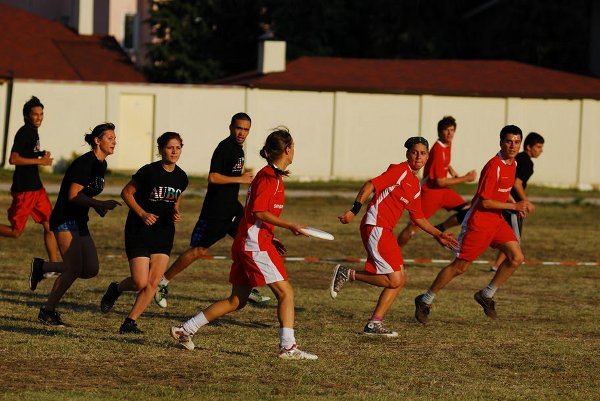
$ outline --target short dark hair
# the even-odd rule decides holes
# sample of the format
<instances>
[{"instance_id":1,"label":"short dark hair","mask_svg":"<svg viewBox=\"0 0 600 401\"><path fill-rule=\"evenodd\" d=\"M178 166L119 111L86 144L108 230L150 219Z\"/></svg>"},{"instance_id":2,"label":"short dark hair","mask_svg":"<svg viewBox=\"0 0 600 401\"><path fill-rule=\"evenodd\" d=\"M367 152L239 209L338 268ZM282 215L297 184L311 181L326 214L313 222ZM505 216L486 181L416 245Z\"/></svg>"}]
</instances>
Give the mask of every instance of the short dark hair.
<instances>
[{"instance_id":1,"label":"short dark hair","mask_svg":"<svg viewBox=\"0 0 600 401\"><path fill-rule=\"evenodd\" d=\"M416 137L411 137L406 140L404 146L407 150L410 150L414 145L419 144L423 144L429 151L429 145L427 140L423 137L418 136Z\"/></svg>"},{"instance_id":2,"label":"short dark hair","mask_svg":"<svg viewBox=\"0 0 600 401\"><path fill-rule=\"evenodd\" d=\"M501 131L500 132L500 140L503 141L507 135L511 134L515 135L519 135L522 139L523 136L522 131L518 126L514 125L508 125L504 127L503 127Z\"/></svg>"},{"instance_id":3,"label":"short dark hair","mask_svg":"<svg viewBox=\"0 0 600 401\"><path fill-rule=\"evenodd\" d=\"M251 122L251 119L249 115L243 112L239 112L239 113L234 114L231 119L230 125L233 125L236 120L243 120Z\"/></svg>"},{"instance_id":4,"label":"short dark hair","mask_svg":"<svg viewBox=\"0 0 600 401\"><path fill-rule=\"evenodd\" d=\"M23 109L23 116L24 118L28 118L32 108L36 107L40 107L43 109L44 107L40 100L35 96L33 96L24 104Z\"/></svg>"},{"instance_id":5,"label":"short dark hair","mask_svg":"<svg viewBox=\"0 0 600 401\"><path fill-rule=\"evenodd\" d=\"M524 141L524 149L528 149L526 148L534 146L539 143L543 145L545 141L543 137L539 134L535 132L530 132L526 137Z\"/></svg>"},{"instance_id":6,"label":"short dark hair","mask_svg":"<svg viewBox=\"0 0 600 401\"><path fill-rule=\"evenodd\" d=\"M445 129L453 125L456 129L457 124L455 119L451 116L444 116L438 123L437 128L438 135L439 134Z\"/></svg>"}]
</instances>

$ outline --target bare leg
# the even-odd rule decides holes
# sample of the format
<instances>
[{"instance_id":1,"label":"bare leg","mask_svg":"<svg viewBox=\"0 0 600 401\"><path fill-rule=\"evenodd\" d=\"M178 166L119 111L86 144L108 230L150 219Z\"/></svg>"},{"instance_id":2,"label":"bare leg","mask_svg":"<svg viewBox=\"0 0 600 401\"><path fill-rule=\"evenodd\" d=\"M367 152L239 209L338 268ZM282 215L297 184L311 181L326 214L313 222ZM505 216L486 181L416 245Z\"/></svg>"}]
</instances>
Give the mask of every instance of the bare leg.
<instances>
[{"instance_id":1,"label":"bare leg","mask_svg":"<svg viewBox=\"0 0 600 401\"><path fill-rule=\"evenodd\" d=\"M16 238L20 237L23 232L23 230L19 230L21 231L15 229L11 226L0 224L0 236L5 237L13 238L17 239Z\"/></svg>"},{"instance_id":2,"label":"bare leg","mask_svg":"<svg viewBox=\"0 0 600 401\"><path fill-rule=\"evenodd\" d=\"M438 274L431 286L430 289L433 293L437 293L447 285L451 281L456 277L466 272L471 263L471 262L461 259L455 258L452 262L441 270Z\"/></svg>"},{"instance_id":3,"label":"bare leg","mask_svg":"<svg viewBox=\"0 0 600 401\"><path fill-rule=\"evenodd\" d=\"M493 266L497 268L496 269L506 260L506 255L501 251L499 251L495 262Z\"/></svg>"},{"instance_id":4,"label":"bare leg","mask_svg":"<svg viewBox=\"0 0 600 401\"><path fill-rule=\"evenodd\" d=\"M236 310L242 309L246 304L249 295L251 291L251 287L233 285L230 296L227 298L214 303L205 309L203 311L205 317L209 322Z\"/></svg>"},{"instance_id":5,"label":"bare leg","mask_svg":"<svg viewBox=\"0 0 600 401\"><path fill-rule=\"evenodd\" d=\"M184 270L195 261L199 259L207 254L208 250L207 248L198 247L194 247L187 250L177 258L177 259L165 273L164 275L167 280L171 280L177 275Z\"/></svg>"},{"instance_id":6,"label":"bare leg","mask_svg":"<svg viewBox=\"0 0 600 401\"><path fill-rule=\"evenodd\" d=\"M403 287L399 287L395 288L385 288L381 293L376 306L374 310L373 315L379 316L383 318L401 291Z\"/></svg>"},{"instance_id":7,"label":"bare leg","mask_svg":"<svg viewBox=\"0 0 600 401\"><path fill-rule=\"evenodd\" d=\"M491 284L498 288L509 278L524 261L524 256L518 242L516 241L512 241L500 245L498 248L502 253L506 255L506 259L504 261L499 267L491 282Z\"/></svg>"},{"instance_id":8,"label":"bare leg","mask_svg":"<svg viewBox=\"0 0 600 401\"><path fill-rule=\"evenodd\" d=\"M416 236L416 234L419 229L418 227L410 223L400 232L400 233L397 238L397 242L400 247L404 247L415 234Z\"/></svg>"},{"instance_id":9,"label":"bare leg","mask_svg":"<svg viewBox=\"0 0 600 401\"><path fill-rule=\"evenodd\" d=\"M280 281L275 283L269 284L269 286L275 295L278 301L278 319L281 327L290 328L294 328L294 321L295 317L294 312L294 293L293 288L288 281Z\"/></svg>"},{"instance_id":10,"label":"bare leg","mask_svg":"<svg viewBox=\"0 0 600 401\"><path fill-rule=\"evenodd\" d=\"M355 281L361 281L375 286L388 288L393 289L398 288L402 288L405 283L405 276L403 268L402 270L398 271L388 274L374 274L363 271L355 271Z\"/></svg>"},{"instance_id":11,"label":"bare leg","mask_svg":"<svg viewBox=\"0 0 600 401\"><path fill-rule=\"evenodd\" d=\"M166 269L169 261L169 256L165 254L152 254L150 258L135 258L130 261L130 265L133 279L139 291L134 304L128 316L130 319L137 320L148 306L152 300L156 291L158 284ZM141 278L138 281L137 277Z\"/></svg>"},{"instance_id":12,"label":"bare leg","mask_svg":"<svg viewBox=\"0 0 600 401\"><path fill-rule=\"evenodd\" d=\"M41 223L43 227L44 231L44 240L45 246L50 262L60 262L58 246L54 233L50 229L48 220ZM47 270L50 271L61 271L59 270Z\"/></svg>"}]
</instances>

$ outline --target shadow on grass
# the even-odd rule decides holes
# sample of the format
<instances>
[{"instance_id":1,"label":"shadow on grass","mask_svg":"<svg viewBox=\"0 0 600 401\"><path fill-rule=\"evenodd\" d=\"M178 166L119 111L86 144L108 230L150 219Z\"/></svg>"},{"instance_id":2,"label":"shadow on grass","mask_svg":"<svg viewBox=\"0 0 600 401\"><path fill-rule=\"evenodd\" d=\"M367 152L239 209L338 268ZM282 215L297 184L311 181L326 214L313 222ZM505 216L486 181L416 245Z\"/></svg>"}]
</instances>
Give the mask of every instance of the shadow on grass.
<instances>
[{"instance_id":1,"label":"shadow on grass","mask_svg":"<svg viewBox=\"0 0 600 401\"><path fill-rule=\"evenodd\" d=\"M9 332L13 334L16 333L31 335L38 335L50 337L62 337L76 339L80 339L82 336L79 335L70 331L68 326L63 327L59 327L41 326L41 322L39 328L27 327L4 326L0 326L0 331Z\"/></svg>"}]
</instances>

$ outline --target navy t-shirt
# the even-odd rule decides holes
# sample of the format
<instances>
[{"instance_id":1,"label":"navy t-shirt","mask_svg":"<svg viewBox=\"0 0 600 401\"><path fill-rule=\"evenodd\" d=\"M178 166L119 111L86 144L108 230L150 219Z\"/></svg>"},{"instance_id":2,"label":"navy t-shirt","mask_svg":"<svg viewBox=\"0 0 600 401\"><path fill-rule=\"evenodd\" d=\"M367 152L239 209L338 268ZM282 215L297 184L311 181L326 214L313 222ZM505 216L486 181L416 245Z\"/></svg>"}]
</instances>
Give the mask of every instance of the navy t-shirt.
<instances>
[{"instance_id":1,"label":"navy t-shirt","mask_svg":"<svg viewBox=\"0 0 600 401\"><path fill-rule=\"evenodd\" d=\"M523 189L527 188L527 183L529 179L533 174L534 170L534 165L532 160L530 156L525 152L520 152L515 158L517 163L516 174L516 178L518 178L522 181ZM522 200L516 192L514 186L510 193L517 203Z\"/></svg>"},{"instance_id":2,"label":"navy t-shirt","mask_svg":"<svg viewBox=\"0 0 600 401\"><path fill-rule=\"evenodd\" d=\"M69 191L72 183L80 184L84 187L82 193L88 197L92 198L100 194L104 188L104 178L107 167L106 160L99 161L92 150L74 160L68 168L62 181L58 197L50 218L50 226L54 230L63 223L69 221L75 221L81 224L85 224L89 219L88 215L89 207L74 203L68 200Z\"/></svg>"},{"instance_id":3,"label":"navy t-shirt","mask_svg":"<svg viewBox=\"0 0 600 401\"><path fill-rule=\"evenodd\" d=\"M136 231L140 229L157 230L164 228L174 228L173 216L175 204L188 185L188 178L185 172L178 166L171 172L166 171L162 166L161 160L146 165L140 168L132 177L136 185L136 191L134 195L135 200L146 212L154 214L158 216L157 222L151 226L147 226L140 217L131 210L129 210L126 223L126 231Z\"/></svg>"},{"instance_id":4,"label":"navy t-shirt","mask_svg":"<svg viewBox=\"0 0 600 401\"><path fill-rule=\"evenodd\" d=\"M26 124L17 131L11 151L17 153L24 158L35 158L42 156L38 133L38 129L28 124ZM38 165L26 165L20 166L16 165L13 176L13 180L11 188L11 192L16 192L35 191L43 188L39 173Z\"/></svg>"},{"instance_id":5,"label":"navy t-shirt","mask_svg":"<svg viewBox=\"0 0 600 401\"><path fill-rule=\"evenodd\" d=\"M224 220L231 221L232 217L238 215L243 208L238 199L240 184L213 184L209 183L206 195L200 216L201 219L216 220ZM244 166L244 152L242 146L237 143L230 135L229 137L221 141L215 150L211 158L210 173L215 172L226 176L235 177L241 177Z\"/></svg>"}]
</instances>

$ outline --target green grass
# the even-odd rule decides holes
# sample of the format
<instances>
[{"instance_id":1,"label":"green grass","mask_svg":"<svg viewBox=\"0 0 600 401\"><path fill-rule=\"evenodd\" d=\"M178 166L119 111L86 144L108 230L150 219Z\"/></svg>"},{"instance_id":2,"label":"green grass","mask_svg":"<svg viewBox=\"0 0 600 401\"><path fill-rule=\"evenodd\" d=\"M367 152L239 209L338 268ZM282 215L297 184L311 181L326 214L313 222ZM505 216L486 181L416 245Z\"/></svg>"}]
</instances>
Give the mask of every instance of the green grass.
<instances>
[{"instance_id":1,"label":"green grass","mask_svg":"<svg viewBox=\"0 0 600 401\"><path fill-rule=\"evenodd\" d=\"M179 348L169 337L167 328L190 317L211 302L229 294L228 275L230 261L198 261L175 279L170 287L169 308L163 310L152 304L138 322L145 334L137 337L118 335L118 328L133 303L133 294L122 295L111 314L100 314L98 303L108 284L129 274L123 246L124 207L103 218L92 217L90 227L100 255L101 269L98 278L77 281L58 307L69 327L59 329L47 328L36 321L37 312L52 284L43 280L35 293L27 289L29 259L44 254L40 228L31 222L20 240L0 238L0 352L4 372L0 376L0 400L156 400L281 400L285 399L412 400L551 400L597 400L600 393L600 333L598 329L600 267L571 266L522 266L497 295L498 321L489 321L471 296L492 278L485 265L474 265L468 273L452 282L437 298L427 327L414 322L413 298L430 284L441 265L407 265L408 282L386 318L387 324L401 334L397 339L372 339L359 334L378 297L379 289L359 283L346 287L334 302L327 293L333 263L286 262L296 297L296 336L301 347L320 356L319 361L282 361L277 358L278 332L275 303L261 308L249 307L202 329L194 338L197 348L192 352ZM544 204L526 220L524 249L528 259L598 261L599 207ZM365 257L358 233L358 220L348 227L338 223L336 217L348 207L348 200L335 198L288 199L283 217L332 231L337 239L332 242L296 236L278 228L278 234L288 248L288 256ZM185 198L173 256L185 251L202 199ZM405 258L450 258L449 253L421 233L404 249ZM223 240L212 249L213 255L229 255L230 239ZM11 201L7 195L0 195L0 209L6 209ZM483 259L491 259L495 253L486 250ZM446 216L442 213L431 220L436 223Z\"/></svg>"}]
</instances>

